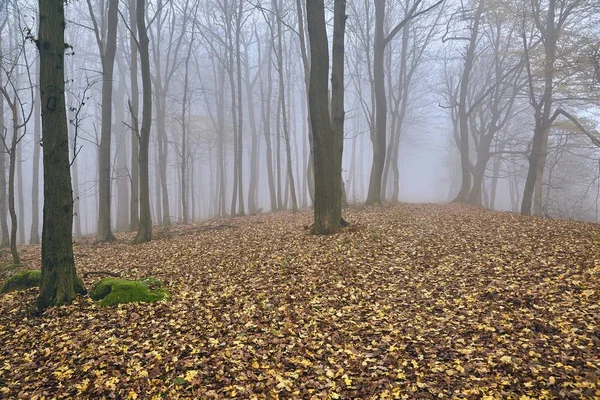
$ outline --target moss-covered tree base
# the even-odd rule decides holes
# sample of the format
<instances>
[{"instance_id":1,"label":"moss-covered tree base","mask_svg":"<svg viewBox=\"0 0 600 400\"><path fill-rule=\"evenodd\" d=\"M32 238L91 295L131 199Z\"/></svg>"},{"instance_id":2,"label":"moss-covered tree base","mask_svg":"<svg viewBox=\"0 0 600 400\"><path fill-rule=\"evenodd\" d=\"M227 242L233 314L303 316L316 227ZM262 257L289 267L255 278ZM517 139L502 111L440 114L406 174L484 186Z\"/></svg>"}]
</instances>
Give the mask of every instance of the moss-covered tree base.
<instances>
[{"instance_id":1,"label":"moss-covered tree base","mask_svg":"<svg viewBox=\"0 0 600 400\"><path fill-rule=\"evenodd\" d=\"M41 280L41 270L26 270L17 273L13 275L8 279L4 283L0 289L0 293L7 293L15 291L24 290L34 287L39 287Z\"/></svg>"},{"instance_id":2,"label":"moss-covered tree base","mask_svg":"<svg viewBox=\"0 0 600 400\"><path fill-rule=\"evenodd\" d=\"M110 306L127 303L138 302L144 302L151 303L170 298L170 294L162 288L162 284L157 280L153 278L148 278L140 281L136 281L114 278L106 278L96 283L90 292L91 298L103 306Z\"/></svg>"}]
</instances>

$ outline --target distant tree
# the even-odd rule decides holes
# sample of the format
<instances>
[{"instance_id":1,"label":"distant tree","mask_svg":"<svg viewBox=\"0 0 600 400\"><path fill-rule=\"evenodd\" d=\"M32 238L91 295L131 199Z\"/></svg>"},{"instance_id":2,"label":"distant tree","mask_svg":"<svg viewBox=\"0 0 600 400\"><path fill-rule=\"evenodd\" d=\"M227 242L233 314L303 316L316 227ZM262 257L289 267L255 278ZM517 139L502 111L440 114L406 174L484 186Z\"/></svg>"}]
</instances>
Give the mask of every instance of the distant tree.
<instances>
[{"instance_id":1,"label":"distant tree","mask_svg":"<svg viewBox=\"0 0 600 400\"><path fill-rule=\"evenodd\" d=\"M0 133L0 138L4 147L2 150L9 155L8 194L9 212L11 221L10 242L11 252L14 264L20 264L20 259L17 247L17 234L20 227L21 231L24 226L20 226L15 203L16 174L17 164L19 160L19 146L27 132L27 125L33 113L31 102L23 96L24 88L28 87L29 97L33 101L33 87L27 55L25 47L27 37L24 35L10 62L10 66L1 64L2 72L6 78L5 84L0 84L0 94L4 99L10 111L12 126L10 138L7 129L3 129ZM22 77L20 76L21 64L24 64L24 73L27 79L26 86L22 87ZM23 213L22 204L18 212ZM21 15L17 13L17 19Z\"/></svg>"},{"instance_id":2,"label":"distant tree","mask_svg":"<svg viewBox=\"0 0 600 400\"><path fill-rule=\"evenodd\" d=\"M409 21L427 12L440 5L445 0L439 0L427 8L419 10L425 0L415 0L403 20L399 23L386 35L384 31L384 26L386 10L386 0L377 0L375 4L375 32L373 56L373 79L375 98L375 128L372 132L373 160L369 184L369 189L366 204L371 205L381 203L382 182L386 156L387 114L388 110L385 86L384 60L385 50L388 45Z\"/></svg>"},{"instance_id":3,"label":"distant tree","mask_svg":"<svg viewBox=\"0 0 600 400\"><path fill-rule=\"evenodd\" d=\"M98 181L99 203L98 220L97 241L104 242L115 240L111 226L111 152L113 92L113 85L114 65L117 43L118 7L119 1L109 0L106 26L100 26L96 19L91 0L87 0L88 7L93 26L102 66L102 111L100 145L99 162L99 176Z\"/></svg>"},{"instance_id":4,"label":"distant tree","mask_svg":"<svg viewBox=\"0 0 600 400\"><path fill-rule=\"evenodd\" d=\"M72 240L73 206L69 153L69 144L64 87L65 78L64 65L65 42L64 37L65 25L64 2L60 0L39 0L39 34L37 45L40 55L40 96L42 104L42 126L44 181L44 194L41 266L41 285L37 305L40 310L70 302L79 294L84 294L86 290L81 280L77 275L74 261Z\"/></svg>"}]
</instances>

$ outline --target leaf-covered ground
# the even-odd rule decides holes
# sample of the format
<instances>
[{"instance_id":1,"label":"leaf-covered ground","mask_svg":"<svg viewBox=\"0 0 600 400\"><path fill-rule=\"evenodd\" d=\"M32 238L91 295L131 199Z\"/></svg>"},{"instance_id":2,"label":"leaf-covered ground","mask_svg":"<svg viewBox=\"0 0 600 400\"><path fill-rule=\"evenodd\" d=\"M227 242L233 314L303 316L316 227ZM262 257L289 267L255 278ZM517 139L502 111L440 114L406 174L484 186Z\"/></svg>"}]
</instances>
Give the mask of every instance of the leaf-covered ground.
<instances>
[{"instance_id":1,"label":"leaf-covered ground","mask_svg":"<svg viewBox=\"0 0 600 400\"><path fill-rule=\"evenodd\" d=\"M372 209L350 209L345 214L354 226L329 238L309 236L310 213L264 215L173 228L157 233L155 242L140 246L128 245L128 236L119 236L119 243L106 245L78 242L75 248L79 272L109 269L131 278L153 276L165 281L174 298L170 302L101 308L85 296L69 306L48 311L41 319L27 317L26 305L34 301L37 289L0 297L0 398L225 398L519 398L600 398L600 227L590 224L523 217L457 206L405 205ZM29 268L38 264L38 247L22 249ZM98 277L85 279L89 287Z\"/></svg>"}]
</instances>

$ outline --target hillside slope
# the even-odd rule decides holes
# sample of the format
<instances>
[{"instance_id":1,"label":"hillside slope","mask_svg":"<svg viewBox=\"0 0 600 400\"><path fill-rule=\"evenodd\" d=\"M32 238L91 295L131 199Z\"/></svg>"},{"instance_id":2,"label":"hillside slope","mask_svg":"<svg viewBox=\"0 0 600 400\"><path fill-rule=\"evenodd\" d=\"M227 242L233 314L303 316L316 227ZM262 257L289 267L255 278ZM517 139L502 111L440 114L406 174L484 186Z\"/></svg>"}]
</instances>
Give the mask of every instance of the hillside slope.
<instances>
[{"instance_id":1,"label":"hillside slope","mask_svg":"<svg viewBox=\"0 0 600 400\"><path fill-rule=\"evenodd\" d=\"M152 243L132 247L123 235L117 244L103 245L82 242L75 245L78 271L109 270L130 278L155 277L164 281L174 296L170 302L101 308L85 296L69 306L49 310L41 319L28 318L25 305L34 301L37 289L0 296L0 398L96 398L101 396L123 398L292 398L507 398L600 397L600 229L592 224L531 218L452 205L403 205L371 209L352 209L345 213L352 226L339 234L327 237L309 236L310 213L287 213L232 219L162 231ZM29 247L22 250L29 267L35 266L38 248ZM98 277L86 279L88 288Z\"/></svg>"}]
</instances>

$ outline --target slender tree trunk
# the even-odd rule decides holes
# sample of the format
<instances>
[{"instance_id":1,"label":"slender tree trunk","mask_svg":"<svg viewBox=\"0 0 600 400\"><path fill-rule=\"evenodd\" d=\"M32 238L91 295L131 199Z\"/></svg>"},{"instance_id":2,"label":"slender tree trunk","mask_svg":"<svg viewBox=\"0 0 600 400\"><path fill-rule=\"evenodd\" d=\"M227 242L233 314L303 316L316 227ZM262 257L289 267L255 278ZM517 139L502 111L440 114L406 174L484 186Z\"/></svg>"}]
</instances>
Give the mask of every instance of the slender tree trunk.
<instances>
[{"instance_id":1,"label":"slender tree trunk","mask_svg":"<svg viewBox=\"0 0 600 400\"><path fill-rule=\"evenodd\" d=\"M286 98L283 65L283 41L282 18L280 11L280 7L281 5L279 0L274 0L275 9L276 9L278 37L278 50L277 55L278 67L279 85L281 104L280 102L284 137L287 163L287 171L292 205L292 209L294 212L298 210L298 206L293 172L293 168L291 152L291 142L289 130L287 109L286 108Z\"/></svg>"},{"instance_id":2,"label":"slender tree trunk","mask_svg":"<svg viewBox=\"0 0 600 400\"><path fill-rule=\"evenodd\" d=\"M24 198L24 188L22 163L23 163L21 146L17 146L17 171L18 191L17 195L18 215L18 244L26 244L25 233L25 221Z\"/></svg>"},{"instance_id":3,"label":"slender tree trunk","mask_svg":"<svg viewBox=\"0 0 600 400\"><path fill-rule=\"evenodd\" d=\"M262 106L262 118L266 149L267 178L270 197L270 206L272 212L276 212L278 208L274 178L272 150L271 111L271 99L273 91L272 68L272 61L271 56L273 51L271 43L268 50L269 55L267 63L267 94L263 93L263 86L262 77L260 84L261 88Z\"/></svg>"},{"instance_id":4,"label":"slender tree trunk","mask_svg":"<svg viewBox=\"0 0 600 400\"><path fill-rule=\"evenodd\" d=\"M162 225L167 226L171 225L170 210L170 206L168 190L168 140L166 130L166 94L163 94L165 90L163 87L159 94L159 101L160 107L157 107L157 118L156 118L158 138L158 161L157 168L160 185L160 190L157 194L158 205L162 204Z\"/></svg>"},{"instance_id":5,"label":"slender tree trunk","mask_svg":"<svg viewBox=\"0 0 600 400\"><path fill-rule=\"evenodd\" d=\"M68 130L64 91L64 29L65 25L64 3L51 0L39 0L39 28L38 49L40 53L40 87L42 106L42 135L44 146L43 156L44 168L44 199L41 268L41 282L40 293L37 301L38 309L43 310L50 306L58 306L72 301L77 294L86 292L83 282L76 274L72 244L73 203L70 171Z\"/></svg>"},{"instance_id":6,"label":"slender tree trunk","mask_svg":"<svg viewBox=\"0 0 600 400\"><path fill-rule=\"evenodd\" d=\"M1 238L0 247L5 248L10 246L9 236L7 217L7 191L6 172L6 153L5 149L1 149L0 154L0 214ZM4 96L0 95L0 126L1 132L5 132L7 128L5 124L4 113ZM0 87L2 84L3 74L0 74ZM2 53L0 50L0 65L2 61ZM0 49L2 42L2 35L0 35Z\"/></svg>"},{"instance_id":7,"label":"slender tree trunk","mask_svg":"<svg viewBox=\"0 0 600 400\"><path fill-rule=\"evenodd\" d=\"M152 223L150 205L148 155L150 134L152 118L152 91L150 71L149 50L149 41L146 28L145 15L145 0L137 0L137 7L136 11L137 19L137 26L139 34L139 48L142 74L143 96L143 101L142 122L140 136L139 162L140 184L140 220L138 233L135 239L135 243L141 243L150 241L152 237Z\"/></svg>"},{"instance_id":8,"label":"slender tree trunk","mask_svg":"<svg viewBox=\"0 0 600 400\"><path fill-rule=\"evenodd\" d=\"M255 83L250 80L249 58L248 47L245 47L245 58L244 67L246 78L246 87L248 111L251 133L250 176L248 195L248 210L251 215L257 213L257 194L259 175L259 144L258 131L256 121L254 96L253 92ZM260 53L260 47L258 61L261 62ZM256 74L260 74L259 70Z\"/></svg>"},{"instance_id":9,"label":"slender tree trunk","mask_svg":"<svg viewBox=\"0 0 600 400\"><path fill-rule=\"evenodd\" d=\"M469 194L471 190L471 172L469 152L469 125L467 105L467 101L470 83L470 79L475 59L475 51L479 34L479 27L485 4L485 0L480 0L475 14L469 43L467 47L464 66L461 80L459 98L458 111L460 135L460 145L459 147L461 159L461 173L462 179L461 188L457 196L454 200L456 202L467 202Z\"/></svg>"},{"instance_id":10,"label":"slender tree trunk","mask_svg":"<svg viewBox=\"0 0 600 400\"><path fill-rule=\"evenodd\" d=\"M18 265L20 264L20 259L17 247L17 242L18 222L15 204L15 175L18 141L18 126L17 99L15 98L13 106L11 109L13 125L10 151L9 152L9 184L8 188L9 206L9 213L11 220L10 245L13 260L13 264Z\"/></svg>"},{"instance_id":11,"label":"slender tree trunk","mask_svg":"<svg viewBox=\"0 0 600 400\"><path fill-rule=\"evenodd\" d=\"M238 0L238 9L236 17L236 38L235 42L236 52L237 88L237 94L238 98L237 102L238 110L238 145L236 157L237 157L236 161L238 180L238 215L245 215L243 180L243 110L242 97L243 89L242 85L241 50L240 42L242 33L241 28L241 24L243 17L243 7L244 1Z\"/></svg>"},{"instance_id":12,"label":"slender tree trunk","mask_svg":"<svg viewBox=\"0 0 600 400\"><path fill-rule=\"evenodd\" d=\"M139 114L138 64L138 50L135 38L137 34L136 7L136 0L129 0L129 25L131 30L130 39L130 75L131 97L129 105L131 116L131 124L132 128L131 135L131 165L130 182L131 190L130 219L129 230L133 231L137 230L139 226L139 171L138 156L140 144L138 140L139 130L138 118Z\"/></svg>"},{"instance_id":13,"label":"slender tree trunk","mask_svg":"<svg viewBox=\"0 0 600 400\"><path fill-rule=\"evenodd\" d=\"M373 160L369 183L368 197L366 203L368 205L381 204L382 178L383 170L385 162L386 148L387 103L385 88L384 58L385 46L384 26L385 12L385 1L375 1L375 22L374 58L373 65L376 115L375 122L375 128L372 132L371 140L373 144Z\"/></svg>"},{"instance_id":14,"label":"slender tree trunk","mask_svg":"<svg viewBox=\"0 0 600 400\"><path fill-rule=\"evenodd\" d=\"M102 113L100 147L99 172L99 181L98 185L99 205L97 240L99 242L107 242L115 240L111 226L111 173L112 105L114 65L117 42L118 6L118 1L108 1L108 17L106 43L104 45L104 49L100 49L102 64Z\"/></svg>"},{"instance_id":15,"label":"slender tree trunk","mask_svg":"<svg viewBox=\"0 0 600 400\"><path fill-rule=\"evenodd\" d=\"M37 91L34 107L34 127L33 148L32 171L32 192L31 196L32 200L32 217L30 235L30 244L40 244L39 227L39 189L40 151L41 129L41 105L39 93ZM38 57L37 70L38 80L39 78L39 59Z\"/></svg>"},{"instance_id":16,"label":"slender tree trunk","mask_svg":"<svg viewBox=\"0 0 600 400\"><path fill-rule=\"evenodd\" d=\"M124 123L126 119L125 110L126 87L124 77L124 69L119 57L118 61L119 67L119 80L118 89L114 100L115 118L113 131L117 134L115 135L116 153L116 166L117 194L116 198L117 202L117 211L116 230L122 232L128 231L130 220L129 214L130 210L129 191L129 182L127 162L127 151L128 133L124 128Z\"/></svg>"},{"instance_id":17,"label":"slender tree trunk","mask_svg":"<svg viewBox=\"0 0 600 400\"><path fill-rule=\"evenodd\" d=\"M75 157L73 161L72 168L72 184L74 192L74 201L73 205L74 209L73 211L74 217L74 225L73 223L74 236L78 238L82 236L81 215L80 208L81 200L79 197L79 178L78 157Z\"/></svg>"},{"instance_id":18,"label":"slender tree trunk","mask_svg":"<svg viewBox=\"0 0 600 400\"><path fill-rule=\"evenodd\" d=\"M523 198L521 208L521 213L525 215L531 215L532 202L536 184L540 179L540 185L543 178L542 174L545 166L548 138L550 127L550 121L553 104L554 74L557 46L557 42L559 33L555 25L556 17L555 13L556 9L556 0L549 0L548 5L548 11L546 19L546 27L544 32L542 44L545 50L544 71L544 91L540 100L535 102L534 106L535 112L535 127L531 153L529 159L529 167L524 189ZM535 93L530 93L532 101L534 101ZM530 81L530 88L533 89L533 83Z\"/></svg>"}]
</instances>

